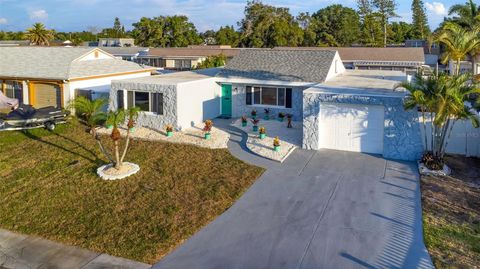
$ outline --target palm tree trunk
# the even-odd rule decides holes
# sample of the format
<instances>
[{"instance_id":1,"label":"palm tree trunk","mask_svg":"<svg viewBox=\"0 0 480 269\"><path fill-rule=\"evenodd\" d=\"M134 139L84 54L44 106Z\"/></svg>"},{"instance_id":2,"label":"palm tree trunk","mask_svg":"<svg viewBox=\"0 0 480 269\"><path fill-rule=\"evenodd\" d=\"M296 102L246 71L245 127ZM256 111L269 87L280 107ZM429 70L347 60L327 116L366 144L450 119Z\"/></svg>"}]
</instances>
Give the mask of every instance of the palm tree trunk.
<instances>
[{"instance_id":1,"label":"palm tree trunk","mask_svg":"<svg viewBox=\"0 0 480 269\"><path fill-rule=\"evenodd\" d=\"M460 59L457 59L456 74L454 74L458 76L460 73Z\"/></svg>"},{"instance_id":2,"label":"palm tree trunk","mask_svg":"<svg viewBox=\"0 0 480 269\"><path fill-rule=\"evenodd\" d=\"M91 131L93 136L96 141L98 146L99 146L101 152L106 156L108 160L112 163L114 162L112 157L108 153L105 149L95 129L94 127Z\"/></svg>"},{"instance_id":3,"label":"palm tree trunk","mask_svg":"<svg viewBox=\"0 0 480 269\"><path fill-rule=\"evenodd\" d=\"M119 151L119 142L117 141L114 142L115 152L115 159L116 157L115 167L117 170L120 169L121 165L122 165L120 160Z\"/></svg>"},{"instance_id":4,"label":"palm tree trunk","mask_svg":"<svg viewBox=\"0 0 480 269\"><path fill-rule=\"evenodd\" d=\"M430 113L431 123L430 121L431 129L431 150L433 155L434 149L434 145L435 131L435 127L433 123L434 121L434 114L436 113L432 112Z\"/></svg>"},{"instance_id":5,"label":"palm tree trunk","mask_svg":"<svg viewBox=\"0 0 480 269\"><path fill-rule=\"evenodd\" d=\"M125 157L129 146L130 136L130 132L128 129L127 132L125 147L123 153L120 159L120 162L123 163Z\"/></svg>"},{"instance_id":6,"label":"palm tree trunk","mask_svg":"<svg viewBox=\"0 0 480 269\"><path fill-rule=\"evenodd\" d=\"M422 118L424 130L425 147L424 150L426 152L428 152L428 145L427 132L426 123L425 114L425 110L426 109L422 108Z\"/></svg>"},{"instance_id":7,"label":"palm tree trunk","mask_svg":"<svg viewBox=\"0 0 480 269\"><path fill-rule=\"evenodd\" d=\"M443 160L444 156L444 155L446 151L448 144L449 141L454 127L456 121L453 121L453 122L448 133L448 136L445 143L445 147L444 147L445 149L442 156L441 156Z\"/></svg>"},{"instance_id":8,"label":"palm tree trunk","mask_svg":"<svg viewBox=\"0 0 480 269\"><path fill-rule=\"evenodd\" d=\"M450 125L451 121L450 118L449 118L446 123L442 126L440 139L439 146L439 155L438 155L443 161L443 158L445 150L444 146L448 130L449 130Z\"/></svg>"}]
</instances>

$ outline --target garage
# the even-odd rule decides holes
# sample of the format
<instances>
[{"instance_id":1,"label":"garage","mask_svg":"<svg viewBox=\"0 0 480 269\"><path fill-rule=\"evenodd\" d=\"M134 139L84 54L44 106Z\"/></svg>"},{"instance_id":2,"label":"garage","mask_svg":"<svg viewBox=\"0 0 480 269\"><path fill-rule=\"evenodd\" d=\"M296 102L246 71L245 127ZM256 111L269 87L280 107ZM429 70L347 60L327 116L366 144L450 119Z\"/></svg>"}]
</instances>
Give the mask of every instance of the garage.
<instances>
[{"instance_id":1,"label":"garage","mask_svg":"<svg viewBox=\"0 0 480 269\"><path fill-rule=\"evenodd\" d=\"M61 93L61 89L58 84L42 83L33 83L34 95L34 99L33 106L37 108L47 107L49 106L60 107L62 106L61 101L62 98Z\"/></svg>"},{"instance_id":2,"label":"garage","mask_svg":"<svg viewBox=\"0 0 480 269\"><path fill-rule=\"evenodd\" d=\"M343 104L337 103L321 103L320 107L319 128L319 147L321 148L378 154L383 154L384 122L384 106L378 105Z\"/></svg>"}]
</instances>

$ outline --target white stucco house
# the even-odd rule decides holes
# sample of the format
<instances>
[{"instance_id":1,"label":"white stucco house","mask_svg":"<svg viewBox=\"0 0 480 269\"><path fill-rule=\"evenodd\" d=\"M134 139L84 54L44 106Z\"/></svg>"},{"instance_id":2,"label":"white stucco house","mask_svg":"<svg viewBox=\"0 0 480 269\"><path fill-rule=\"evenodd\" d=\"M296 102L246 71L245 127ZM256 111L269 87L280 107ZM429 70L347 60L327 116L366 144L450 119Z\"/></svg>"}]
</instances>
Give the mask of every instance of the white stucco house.
<instances>
[{"instance_id":1,"label":"white stucco house","mask_svg":"<svg viewBox=\"0 0 480 269\"><path fill-rule=\"evenodd\" d=\"M186 128L210 118L221 117L238 117L249 114L254 108L261 115L264 109L268 107L274 116L281 112L291 114L295 121L303 122L303 147L314 150L324 148L380 154L388 158L408 160L415 160L421 155L422 145L417 111L404 111L403 102L406 92L393 90L396 84L406 79L406 74L400 71L368 70L346 70L337 51L333 50L304 49L298 50L267 49L242 50L222 69L213 69L184 72L141 78L113 81L110 94L110 108L137 106L144 110L138 124L152 128L164 128L165 124L172 124L178 129Z\"/></svg>"},{"instance_id":2,"label":"white stucco house","mask_svg":"<svg viewBox=\"0 0 480 269\"><path fill-rule=\"evenodd\" d=\"M70 101L78 95L84 95L90 98L103 97L108 97L112 80L150 76L154 69L116 58L110 54L97 48L51 47L0 47L0 88L5 95L9 97L19 99L21 103L30 104L38 108L49 106L66 107Z\"/></svg>"}]
</instances>

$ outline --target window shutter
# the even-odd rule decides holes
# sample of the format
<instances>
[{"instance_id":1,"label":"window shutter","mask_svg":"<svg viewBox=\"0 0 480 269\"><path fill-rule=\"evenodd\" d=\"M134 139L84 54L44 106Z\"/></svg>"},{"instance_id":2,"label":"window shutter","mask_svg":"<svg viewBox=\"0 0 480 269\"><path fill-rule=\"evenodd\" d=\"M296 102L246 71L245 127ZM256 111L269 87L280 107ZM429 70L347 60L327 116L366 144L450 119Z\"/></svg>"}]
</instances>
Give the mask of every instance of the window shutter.
<instances>
[{"instance_id":1,"label":"window shutter","mask_svg":"<svg viewBox=\"0 0 480 269\"><path fill-rule=\"evenodd\" d=\"M122 90L118 90L117 93L117 109L123 109L125 108L124 103L124 91Z\"/></svg>"},{"instance_id":2,"label":"window shutter","mask_svg":"<svg viewBox=\"0 0 480 269\"><path fill-rule=\"evenodd\" d=\"M292 90L291 88L287 88L286 91L286 100L285 104L286 108L292 108Z\"/></svg>"},{"instance_id":3,"label":"window shutter","mask_svg":"<svg viewBox=\"0 0 480 269\"><path fill-rule=\"evenodd\" d=\"M246 89L246 105L252 105L252 88L251 86L247 86Z\"/></svg>"},{"instance_id":4,"label":"window shutter","mask_svg":"<svg viewBox=\"0 0 480 269\"><path fill-rule=\"evenodd\" d=\"M152 93L152 112L156 113L159 115L163 115L163 93Z\"/></svg>"}]
</instances>

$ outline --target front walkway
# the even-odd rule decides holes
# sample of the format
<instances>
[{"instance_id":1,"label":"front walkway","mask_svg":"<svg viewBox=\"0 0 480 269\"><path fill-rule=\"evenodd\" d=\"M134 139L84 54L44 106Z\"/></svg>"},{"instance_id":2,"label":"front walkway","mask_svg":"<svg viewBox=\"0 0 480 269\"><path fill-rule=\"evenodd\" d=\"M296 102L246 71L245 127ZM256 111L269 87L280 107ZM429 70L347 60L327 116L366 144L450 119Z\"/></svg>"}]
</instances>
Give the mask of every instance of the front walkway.
<instances>
[{"instance_id":1,"label":"front walkway","mask_svg":"<svg viewBox=\"0 0 480 269\"><path fill-rule=\"evenodd\" d=\"M392 161L373 155L335 151L314 151L296 150L282 165L251 154L245 146L246 134L217 120L216 126L223 126L232 134L228 149L237 157L253 164L267 168L265 174L228 210L153 267L158 269L165 268L433 268L429 255L423 243L419 180L415 163Z\"/></svg>"},{"instance_id":2,"label":"front walkway","mask_svg":"<svg viewBox=\"0 0 480 269\"><path fill-rule=\"evenodd\" d=\"M125 269L146 269L152 266L145 264L125 259L70 246L66 246L58 243L41 238L14 233L0 228L0 268L25 269L49 268L68 269L102 269L106 268Z\"/></svg>"}]
</instances>

